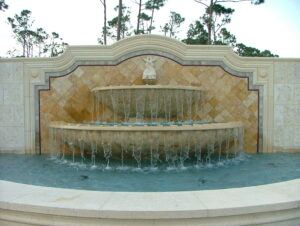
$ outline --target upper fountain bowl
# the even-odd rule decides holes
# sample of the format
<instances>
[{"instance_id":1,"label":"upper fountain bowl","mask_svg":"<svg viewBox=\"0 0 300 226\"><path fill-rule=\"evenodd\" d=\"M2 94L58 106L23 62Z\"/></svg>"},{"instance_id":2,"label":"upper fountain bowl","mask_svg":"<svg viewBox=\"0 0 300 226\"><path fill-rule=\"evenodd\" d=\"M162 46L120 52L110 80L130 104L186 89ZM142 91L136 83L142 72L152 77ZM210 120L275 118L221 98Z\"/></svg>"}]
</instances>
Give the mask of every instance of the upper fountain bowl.
<instances>
[{"instance_id":1,"label":"upper fountain bowl","mask_svg":"<svg viewBox=\"0 0 300 226\"><path fill-rule=\"evenodd\" d=\"M194 112L197 112L200 106L202 97L204 93L203 89L197 87L187 86L154 85L135 85L131 86L119 86L97 87L91 90L95 97L94 104L95 102L94 111L96 116L99 115L97 112L100 106L104 105L113 111L118 116L124 116L125 121L132 117L139 119L149 118L153 119L162 118L167 121L178 120L191 120Z\"/></svg>"}]
</instances>

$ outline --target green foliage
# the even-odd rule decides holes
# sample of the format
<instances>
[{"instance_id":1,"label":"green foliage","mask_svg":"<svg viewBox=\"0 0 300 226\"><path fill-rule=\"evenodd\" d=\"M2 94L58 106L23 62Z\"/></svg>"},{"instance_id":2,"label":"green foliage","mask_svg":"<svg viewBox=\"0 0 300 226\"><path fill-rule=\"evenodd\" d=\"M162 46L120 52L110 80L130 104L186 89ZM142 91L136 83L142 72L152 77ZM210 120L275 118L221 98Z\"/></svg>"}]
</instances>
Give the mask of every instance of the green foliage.
<instances>
[{"instance_id":1,"label":"green foliage","mask_svg":"<svg viewBox=\"0 0 300 226\"><path fill-rule=\"evenodd\" d=\"M108 28L102 27L101 37L100 37L97 39L98 43L102 45L106 45L108 43L105 43L105 36L109 35L108 34Z\"/></svg>"},{"instance_id":2,"label":"green foliage","mask_svg":"<svg viewBox=\"0 0 300 226\"><path fill-rule=\"evenodd\" d=\"M49 36L46 31L42 28L37 28L35 32L34 33L33 40L33 44L38 47L38 56L41 57L44 52L45 54L45 47L44 47Z\"/></svg>"},{"instance_id":3,"label":"green foliage","mask_svg":"<svg viewBox=\"0 0 300 226\"><path fill-rule=\"evenodd\" d=\"M242 56L253 57L278 57L278 55L272 53L268 50L260 51L259 49L252 47L246 46L245 44L241 43L236 44L236 37L232 34L225 28L222 28L213 44L216 45L230 45L238 55ZM198 19L195 23L190 25L187 35L186 39L182 40L184 43L192 45L207 44L208 37L208 33L203 23L199 20Z\"/></svg>"},{"instance_id":4,"label":"green foliage","mask_svg":"<svg viewBox=\"0 0 300 226\"><path fill-rule=\"evenodd\" d=\"M15 39L22 45L22 56L24 57L28 57L32 56L32 48L33 44L32 44L35 33L32 29L33 20L31 18L31 11L27 10L22 10L20 14L20 15L15 14L14 18L8 17L7 19L13 31Z\"/></svg>"},{"instance_id":5,"label":"green foliage","mask_svg":"<svg viewBox=\"0 0 300 226\"><path fill-rule=\"evenodd\" d=\"M31 11L27 10L22 10L20 14L15 14L14 18L8 17L7 19L11 27L14 34L14 38L21 44L22 48L22 54L17 54L16 48L8 53L13 56L25 57L42 56L42 54L46 55L55 56L61 53L65 47L67 43L61 42L54 47L49 49L50 44L53 40L54 37L59 38L58 34L54 32L49 36L45 30L42 28L33 29L33 25L34 21L31 17ZM50 36L50 41L49 39Z\"/></svg>"},{"instance_id":6,"label":"green foliage","mask_svg":"<svg viewBox=\"0 0 300 226\"><path fill-rule=\"evenodd\" d=\"M209 37L210 43L214 44L214 43L218 42L217 37L220 30L227 24L231 22L231 16L234 11L233 9L229 8L227 8L219 4L215 4L211 6L210 6L206 9L206 13L203 15L202 20L207 28L209 35Z\"/></svg>"},{"instance_id":7,"label":"green foliage","mask_svg":"<svg viewBox=\"0 0 300 226\"><path fill-rule=\"evenodd\" d=\"M126 36L130 36L131 34L129 31L131 27L130 26L130 16L131 12L130 12L129 8L123 5L122 7L122 11L120 31L122 38L123 38ZM108 21L107 34L107 35L113 39L117 39L118 20L118 15L116 18L115 16L112 20ZM119 7L120 6L116 6L113 10L118 11Z\"/></svg>"},{"instance_id":8,"label":"green foliage","mask_svg":"<svg viewBox=\"0 0 300 226\"><path fill-rule=\"evenodd\" d=\"M231 15L234 11L235 10L231 8L227 8L222 5L218 4L214 4L212 5L206 9L206 13L209 13L211 7L211 11L215 14L219 16L224 15Z\"/></svg>"},{"instance_id":9,"label":"green foliage","mask_svg":"<svg viewBox=\"0 0 300 226\"><path fill-rule=\"evenodd\" d=\"M165 5L166 0L148 0L145 4L145 9L151 11L151 15L150 24L148 28L148 33L150 33L151 35L152 30L156 29L155 28L154 24L153 26L154 18L154 14L155 10L158 10Z\"/></svg>"},{"instance_id":10,"label":"green foliage","mask_svg":"<svg viewBox=\"0 0 300 226\"><path fill-rule=\"evenodd\" d=\"M217 45L228 45L235 46L236 42L236 37L232 34L225 28L222 28L219 33L218 35L218 39L216 40L214 44Z\"/></svg>"},{"instance_id":11,"label":"green foliage","mask_svg":"<svg viewBox=\"0 0 300 226\"><path fill-rule=\"evenodd\" d=\"M146 34L149 30L149 26L148 24L151 19L151 17L145 13L143 11L140 15L140 19L139 23L140 21L139 29L135 31L135 34Z\"/></svg>"},{"instance_id":12,"label":"green foliage","mask_svg":"<svg viewBox=\"0 0 300 226\"><path fill-rule=\"evenodd\" d=\"M167 0L148 0L145 4L145 8L148 10L158 10L162 7L163 7L166 1Z\"/></svg>"},{"instance_id":13,"label":"green foliage","mask_svg":"<svg viewBox=\"0 0 300 226\"><path fill-rule=\"evenodd\" d=\"M5 0L0 0L0 11L4 11L8 9L9 6L5 3Z\"/></svg>"},{"instance_id":14,"label":"green foliage","mask_svg":"<svg viewBox=\"0 0 300 226\"><path fill-rule=\"evenodd\" d=\"M203 6L205 6L205 11L204 15L200 17L200 19L201 23L205 26L208 33L208 37L207 44L213 44L217 42L218 42L217 38L219 35L220 30L227 24L231 22L231 15L233 14L234 10L235 9L229 8L228 8L219 3L225 2L229 2L225 0L194 0L199 3Z\"/></svg>"},{"instance_id":15,"label":"green foliage","mask_svg":"<svg viewBox=\"0 0 300 226\"><path fill-rule=\"evenodd\" d=\"M250 2L252 3L250 4L260 5L258 4L264 3L264 0L193 0L198 3L205 7L205 13L200 19L206 28L208 33L208 37L207 44L215 44L220 42L218 39L221 34L220 33L221 29L227 24L231 22L231 16L234 11L233 9L225 7L223 4L229 3Z\"/></svg>"},{"instance_id":16,"label":"green foliage","mask_svg":"<svg viewBox=\"0 0 300 226\"><path fill-rule=\"evenodd\" d=\"M200 3L205 6L208 6L210 4L227 3L233 3L246 2L250 2L252 4L257 5L261 4L265 2L264 0L193 0L196 2Z\"/></svg>"},{"instance_id":17,"label":"green foliage","mask_svg":"<svg viewBox=\"0 0 300 226\"><path fill-rule=\"evenodd\" d=\"M150 16L144 13L141 13L140 18L143 20L148 21L152 18Z\"/></svg>"},{"instance_id":18,"label":"green foliage","mask_svg":"<svg viewBox=\"0 0 300 226\"><path fill-rule=\"evenodd\" d=\"M167 33L169 36L170 37L174 37L176 33L178 33L177 29L179 28L181 24L185 21L185 18L184 18L178 13L172 11L171 13L170 11L170 18L168 23L166 23L161 29L164 33L166 37Z\"/></svg>"},{"instance_id":19,"label":"green foliage","mask_svg":"<svg viewBox=\"0 0 300 226\"><path fill-rule=\"evenodd\" d=\"M151 19L151 17L143 11L145 10L145 5L144 0L136 0L135 3L138 4L138 8L137 23L136 30L135 28L134 32L136 35L140 34L144 34L148 32L149 22Z\"/></svg>"},{"instance_id":20,"label":"green foliage","mask_svg":"<svg viewBox=\"0 0 300 226\"><path fill-rule=\"evenodd\" d=\"M205 7L205 12L203 16L193 24L190 25L187 34L187 38L182 41L188 44L203 44L226 45L230 45L238 55L242 56L269 57L278 57L278 55L272 53L268 50L261 51L253 47L249 47L242 43L237 44L236 37L228 31L225 27L225 25L231 22L231 16L234 12L235 9L227 8L221 4L226 3L232 2L236 3L244 1L248 1L252 4L258 5L264 3L264 0L193 0L199 3Z\"/></svg>"},{"instance_id":21,"label":"green foliage","mask_svg":"<svg viewBox=\"0 0 300 226\"><path fill-rule=\"evenodd\" d=\"M185 42L184 43L193 45L196 44L207 44L208 42L208 34L206 30L200 20L196 20L194 24L190 24L189 27L187 34L187 38L181 41Z\"/></svg>"},{"instance_id":22,"label":"green foliage","mask_svg":"<svg viewBox=\"0 0 300 226\"><path fill-rule=\"evenodd\" d=\"M152 16L150 16L144 12L145 8L145 5L144 0L139 0L135 2L138 4L138 11L137 22L137 26L134 32L136 34L144 34L148 33L150 25L151 17Z\"/></svg>"},{"instance_id":23,"label":"green foliage","mask_svg":"<svg viewBox=\"0 0 300 226\"><path fill-rule=\"evenodd\" d=\"M48 41L44 47L44 52L49 52L51 58L52 57L58 56L63 53L64 50L68 44L64 42L62 38L60 37L58 33L54 32L52 32L49 36Z\"/></svg>"},{"instance_id":24,"label":"green foliage","mask_svg":"<svg viewBox=\"0 0 300 226\"><path fill-rule=\"evenodd\" d=\"M246 45L242 43L238 43L236 46L235 52L239 55L241 56L254 57L280 57L277 55L272 53L268 50L260 51L259 49L252 47L246 46Z\"/></svg>"},{"instance_id":25,"label":"green foliage","mask_svg":"<svg viewBox=\"0 0 300 226\"><path fill-rule=\"evenodd\" d=\"M256 5L261 4L265 2L264 0L251 0L251 3Z\"/></svg>"}]
</instances>

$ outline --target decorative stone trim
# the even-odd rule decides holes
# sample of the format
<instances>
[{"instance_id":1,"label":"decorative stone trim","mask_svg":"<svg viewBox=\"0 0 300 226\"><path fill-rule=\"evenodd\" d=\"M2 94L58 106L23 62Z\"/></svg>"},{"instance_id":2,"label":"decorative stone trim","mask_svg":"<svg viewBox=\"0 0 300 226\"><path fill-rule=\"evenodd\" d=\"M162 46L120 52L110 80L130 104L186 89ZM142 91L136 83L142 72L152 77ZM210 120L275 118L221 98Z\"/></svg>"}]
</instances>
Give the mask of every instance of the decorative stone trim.
<instances>
[{"instance_id":1,"label":"decorative stone trim","mask_svg":"<svg viewBox=\"0 0 300 226\"><path fill-rule=\"evenodd\" d=\"M271 184L249 187L214 190L171 192L107 192L43 187L16 183L5 181L0 181L2 195L0 197L0 222L19 223L34 225L42 224L49 225L71 225L75 224L88 225L120 225L120 220L127 225L148 225L152 224L165 225L235 225L239 222L248 225L278 224L283 225L300 225L300 198L299 193L300 179Z\"/></svg>"}]
</instances>

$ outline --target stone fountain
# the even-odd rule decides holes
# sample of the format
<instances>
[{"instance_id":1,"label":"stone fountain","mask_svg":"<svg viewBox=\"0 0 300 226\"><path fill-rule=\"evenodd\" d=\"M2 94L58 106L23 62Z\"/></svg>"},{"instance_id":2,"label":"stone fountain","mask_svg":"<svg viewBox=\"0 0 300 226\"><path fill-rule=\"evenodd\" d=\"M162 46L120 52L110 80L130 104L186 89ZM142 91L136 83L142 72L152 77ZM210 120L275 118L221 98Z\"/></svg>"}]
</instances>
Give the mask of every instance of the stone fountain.
<instances>
[{"instance_id":1,"label":"stone fountain","mask_svg":"<svg viewBox=\"0 0 300 226\"><path fill-rule=\"evenodd\" d=\"M93 112L91 122L79 123L51 123L49 127L50 138L49 143L49 149L52 155L64 159L66 155L72 155L72 162L76 161L75 156L80 154L82 162L89 158L93 166L97 166L96 155L102 155L105 160L106 168L110 167L110 159L115 158L119 159L122 167L125 159L134 158L139 169L143 166L143 161L147 159L151 167L156 167L159 162L164 161L168 163L169 167L183 167L186 160L190 158L194 159L196 164L210 164L213 156L219 161L234 157L243 150L243 126L241 122L235 122L219 123L197 120L196 115L201 109L205 90L191 86L155 85L157 78L154 66L155 59L149 56L145 58L145 69L142 77L145 85L95 87L91 90L93 97ZM112 115L108 120L103 113L103 108L111 109Z\"/></svg>"}]
</instances>

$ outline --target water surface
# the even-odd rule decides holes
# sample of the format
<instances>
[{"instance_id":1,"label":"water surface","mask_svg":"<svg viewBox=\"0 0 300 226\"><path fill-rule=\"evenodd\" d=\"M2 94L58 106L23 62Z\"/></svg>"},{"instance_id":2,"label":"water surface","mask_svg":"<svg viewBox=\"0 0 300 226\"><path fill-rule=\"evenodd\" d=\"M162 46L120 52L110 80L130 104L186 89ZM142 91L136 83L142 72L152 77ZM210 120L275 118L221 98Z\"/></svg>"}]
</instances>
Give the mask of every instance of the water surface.
<instances>
[{"instance_id":1,"label":"water surface","mask_svg":"<svg viewBox=\"0 0 300 226\"><path fill-rule=\"evenodd\" d=\"M285 181L300 178L300 154L287 154L280 153L276 154L266 154L242 155L233 160L223 160L220 164L217 160L211 164L207 164L195 165L194 161L186 162L184 168L180 167L170 167L166 165L161 165L157 168L150 168L148 162L142 162L142 169L137 169L134 162L126 162L126 167L120 167L119 161L112 161L108 170L103 159L96 159L97 166L93 167L90 162L73 164L70 160L64 160L52 159L47 156L41 156L5 154L0 154L0 179L10 181L28 184L52 187L80 189L104 191L118 191L143 192L157 191L161 192L168 191L181 191L200 190L228 188L252 186Z\"/></svg>"}]
</instances>

